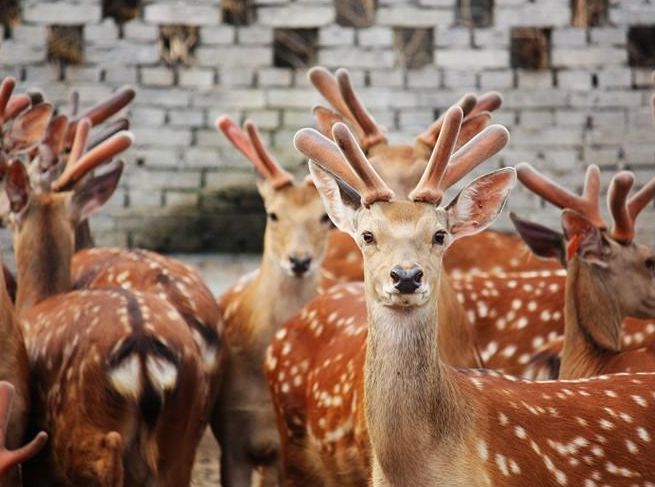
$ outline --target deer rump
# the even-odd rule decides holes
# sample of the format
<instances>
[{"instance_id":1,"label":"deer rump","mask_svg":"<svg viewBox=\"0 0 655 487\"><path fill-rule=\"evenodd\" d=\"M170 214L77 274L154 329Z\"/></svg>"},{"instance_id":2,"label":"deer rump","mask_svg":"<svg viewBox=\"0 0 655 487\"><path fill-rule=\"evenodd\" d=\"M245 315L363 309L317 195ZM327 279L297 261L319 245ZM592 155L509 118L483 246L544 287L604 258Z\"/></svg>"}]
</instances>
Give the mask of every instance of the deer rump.
<instances>
[{"instance_id":1,"label":"deer rump","mask_svg":"<svg viewBox=\"0 0 655 487\"><path fill-rule=\"evenodd\" d=\"M201 433L197 425L176 421L183 412L197 417L203 406L197 391L203 386L202 372L196 347L191 337L178 331L185 323L171 304L152 294L107 289L74 292L45 300L25 314L27 348L30 361L39 389L35 395L34 416L42 423L31 425L36 428L48 427L52 440L46 456L42 456L26 474L27 485L45 485L42 460L55 469L49 476L76 485L90 483L105 486L143 484L164 476L189 458L181 458L177 444L197 441Z\"/></svg>"}]
</instances>

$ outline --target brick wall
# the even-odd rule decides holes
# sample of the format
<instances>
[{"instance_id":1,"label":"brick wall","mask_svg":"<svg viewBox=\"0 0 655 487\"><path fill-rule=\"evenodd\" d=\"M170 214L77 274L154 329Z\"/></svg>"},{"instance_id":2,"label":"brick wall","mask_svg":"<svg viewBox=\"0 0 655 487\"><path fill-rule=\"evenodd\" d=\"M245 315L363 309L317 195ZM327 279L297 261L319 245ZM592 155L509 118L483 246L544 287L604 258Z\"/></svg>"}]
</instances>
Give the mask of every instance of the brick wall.
<instances>
[{"instance_id":1,"label":"brick wall","mask_svg":"<svg viewBox=\"0 0 655 487\"><path fill-rule=\"evenodd\" d=\"M485 167L529 161L568 184L580 184L586 163L596 162L608 175L620 167L635 170L641 183L655 174L654 134L648 102L652 89L650 60L635 62L628 40L634 26L655 26L655 4L646 0L610 1L606 19L589 28L572 27L571 0L494 0L486 26L461 25L458 5L468 0L378 0L369 28L339 26L333 0L252 0L252 24L232 26L222 16L221 0L188 0L185 4L162 1L144 3L136 19L120 24L102 14L101 0L22 1L21 21L6 32L0 46L0 74L17 76L22 88L41 87L55 103L66 104L73 89L79 91L83 106L91 104L125 83L139 88L130 115L137 144L128 154L128 169L121 187L103 212L92 220L100 244L141 245L168 250L254 247L262 224L250 166L214 131L213 120L222 113L255 120L283 164L303 171L301 157L290 147L294 131L311 123L310 108L320 100L306 81L305 70L274 66L275 29L315 29L315 44L307 58L332 68L348 66L360 94L376 118L388 128L394 141L409 141L465 91L500 90L506 103L495 118L512 130L512 145ZM83 26L83 62L76 65L47 61L48 29L54 25ZM193 27L197 42L185 63L166 64L159 49L160 27L172 24ZM523 69L512 40L520 27L534 28L550 45L540 66ZM399 29L423 29L430 34L420 67L409 65L397 41ZM519 189L513 194L511 207L525 215L540 215L540 220L557 225L557 210L544 211L538 199ZM655 243L655 221L652 208L642 220L642 239Z\"/></svg>"}]
</instances>

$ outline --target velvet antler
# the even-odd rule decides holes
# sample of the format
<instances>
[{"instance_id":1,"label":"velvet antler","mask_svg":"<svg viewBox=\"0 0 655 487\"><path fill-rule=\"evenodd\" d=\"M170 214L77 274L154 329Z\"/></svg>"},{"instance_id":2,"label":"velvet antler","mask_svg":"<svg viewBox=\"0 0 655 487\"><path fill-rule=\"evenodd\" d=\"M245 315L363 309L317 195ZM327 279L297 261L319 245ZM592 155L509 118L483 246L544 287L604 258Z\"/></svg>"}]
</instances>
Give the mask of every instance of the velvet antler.
<instances>
[{"instance_id":1,"label":"velvet antler","mask_svg":"<svg viewBox=\"0 0 655 487\"><path fill-rule=\"evenodd\" d=\"M639 214L652 199L655 195L655 178L652 179L631 197L627 198L634 184L634 174L628 171L621 171L612 178L608 192L608 206L613 221L613 225L609 235L614 239L624 243L628 243L634 240L636 220Z\"/></svg>"}]
</instances>

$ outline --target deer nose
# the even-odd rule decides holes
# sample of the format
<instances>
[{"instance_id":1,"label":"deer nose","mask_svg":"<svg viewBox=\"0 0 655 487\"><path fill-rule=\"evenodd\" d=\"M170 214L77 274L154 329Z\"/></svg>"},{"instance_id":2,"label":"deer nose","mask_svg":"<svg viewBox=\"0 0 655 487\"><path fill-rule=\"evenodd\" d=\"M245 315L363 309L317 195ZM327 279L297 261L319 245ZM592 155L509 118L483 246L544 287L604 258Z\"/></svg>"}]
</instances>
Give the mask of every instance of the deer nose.
<instances>
[{"instance_id":1,"label":"deer nose","mask_svg":"<svg viewBox=\"0 0 655 487\"><path fill-rule=\"evenodd\" d=\"M297 276L301 276L309 270L311 264L312 258L310 257L304 257L290 256L289 259L291 266L292 272Z\"/></svg>"},{"instance_id":2,"label":"deer nose","mask_svg":"<svg viewBox=\"0 0 655 487\"><path fill-rule=\"evenodd\" d=\"M391 270L390 275L396 289L402 294L412 294L420 287L423 276L423 271L419 266L415 265L408 269L398 266L396 266Z\"/></svg>"}]
</instances>

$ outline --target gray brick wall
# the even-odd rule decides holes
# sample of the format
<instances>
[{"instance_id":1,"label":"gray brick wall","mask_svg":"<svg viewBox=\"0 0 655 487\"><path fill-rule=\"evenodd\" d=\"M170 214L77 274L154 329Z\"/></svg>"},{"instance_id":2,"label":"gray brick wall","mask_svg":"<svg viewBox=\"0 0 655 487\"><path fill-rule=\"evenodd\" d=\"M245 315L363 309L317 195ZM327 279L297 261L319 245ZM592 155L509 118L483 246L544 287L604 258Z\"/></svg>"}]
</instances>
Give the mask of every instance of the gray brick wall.
<instances>
[{"instance_id":1,"label":"gray brick wall","mask_svg":"<svg viewBox=\"0 0 655 487\"><path fill-rule=\"evenodd\" d=\"M506 102L495 118L512 130L512 144L488 166L529 161L569 185L580 184L586 163L600 164L606 176L621 167L636 170L640 183L655 175L655 137L648 101L652 92L651 69L628 66L627 34L629 26L655 24L655 4L646 0L610 1L609 25L584 29L571 27L570 0L495 0L492 27L475 29L455 25L455 0L379 0L374 26L359 29L337 25L333 0L254 0L256 23L240 27L226 24L221 17L220 0L146 1L139 17L120 26L102 16L100 0L22 0L22 21L0 45L0 76L16 75L22 88L41 87L56 104L66 104L73 89L79 91L83 105L90 105L125 83L139 89L130 113L137 144L127 155L128 169L119 191L92 224L101 245L139 244L167 250L253 247L262 225L250 167L215 130L212 122L223 112L239 119L253 117L283 164L302 172L301 159L290 144L294 130L312 123L310 108L320 100L305 80L305 72L273 66L273 28L318 28L318 62L331 68L348 67L363 99L377 119L388 127L393 141L409 141L441 111L467 91L500 90ZM551 66L539 72L511 68L510 32L513 27L550 28ZM397 65L393 31L397 28L433 28L433 65L409 70ZM84 64L62 67L46 61L47 28L51 25L84 25ZM190 65L170 67L161 61L158 41L160 25L179 24L198 27L198 42ZM536 197L519 188L512 197L511 208L557 226L557 210L545 209ZM641 220L643 241L655 242L655 220L652 206ZM507 218L498 225L507 228Z\"/></svg>"}]
</instances>

